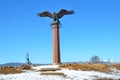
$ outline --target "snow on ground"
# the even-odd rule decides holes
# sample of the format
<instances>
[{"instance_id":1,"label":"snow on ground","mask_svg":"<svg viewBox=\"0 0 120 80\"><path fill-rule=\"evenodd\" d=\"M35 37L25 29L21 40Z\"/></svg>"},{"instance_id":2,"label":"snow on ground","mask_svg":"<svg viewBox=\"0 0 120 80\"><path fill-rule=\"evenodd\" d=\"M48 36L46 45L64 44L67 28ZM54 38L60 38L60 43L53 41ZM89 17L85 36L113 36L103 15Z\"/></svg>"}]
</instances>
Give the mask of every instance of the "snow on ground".
<instances>
[{"instance_id":1,"label":"snow on ground","mask_svg":"<svg viewBox=\"0 0 120 80\"><path fill-rule=\"evenodd\" d=\"M119 78L120 80L120 76L116 76L118 75L104 73L92 71L82 71L78 70L80 71L73 70L63 69L59 72L62 72L67 75L68 75L69 78L72 79L82 80L87 79L88 80L92 80L96 78L107 78L118 79Z\"/></svg>"},{"instance_id":2,"label":"snow on ground","mask_svg":"<svg viewBox=\"0 0 120 80\"><path fill-rule=\"evenodd\" d=\"M114 69L116 68L111 68L112 71L111 74L120 76L120 70Z\"/></svg>"},{"instance_id":3,"label":"snow on ground","mask_svg":"<svg viewBox=\"0 0 120 80\"><path fill-rule=\"evenodd\" d=\"M32 67L33 69L38 70L42 69L43 68L58 68L60 66L58 65L41 65L43 66Z\"/></svg>"},{"instance_id":4,"label":"snow on ground","mask_svg":"<svg viewBox=\"0 0 120 80\"><path fill-rule=\"evenodd\" d=\"M52 75L40 75L40 71L39 70L43 68L58 68L58 65L44 65L42 66L33 67L34 70L30 71L28 71L18 74L11 74L3 75L5 74L0 74L0 80L92 80L98 78L111 78L115 80L120 79L120 75L118 75L114 74L114 70L113 68L113 73L111 74L104 73L92 71L82 71L78 70L80 71L66 69L62 69L55 72L61 72L65 74L67 76Z\"/></svg>"},{"instance_id":5,"label":"snow on ground","mask_svg":"<svg viewBox=\"0 0 120 80\"><path fill-rule=\"evenodd\" d=\"M63 77L59 76L52 76L40 75L40 73L38 72L26 72L28 73L14 74L4 75L0 75L0 80L67 80Z\"/></svg>"}]
</instances>

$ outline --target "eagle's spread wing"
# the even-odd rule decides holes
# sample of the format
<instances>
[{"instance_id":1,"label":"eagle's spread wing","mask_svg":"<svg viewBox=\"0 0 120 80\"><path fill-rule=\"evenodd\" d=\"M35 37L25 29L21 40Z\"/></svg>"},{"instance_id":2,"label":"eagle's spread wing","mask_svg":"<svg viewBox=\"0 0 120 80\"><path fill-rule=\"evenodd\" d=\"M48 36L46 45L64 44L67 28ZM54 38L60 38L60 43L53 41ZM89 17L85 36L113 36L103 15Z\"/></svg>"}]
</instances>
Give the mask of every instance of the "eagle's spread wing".
<instances>
[{"instance_id":1,"label":"eagle's spread wing","mask_svg":"<svg viewBox=\"0 0 120 80\"><path fill-rule=\"evenodd\" d=\"M45 11L41 13L38 13L38 16L43 17L48 17L53 18L53 14L49 13L51 12Z\"/></svg>"},{"instance_id":2,"label":"eagle's spread wing","mask_svg":"<svg viewBox=\"0 0 120 80\"><path fill-rule=\"evenodd\" d=\"M73 14L75 12L72 10L70 11L64 9L60 10L59 14L58 12L57 14L57 17L60 18L61 18L65 15Z\"/></svg>"}]
</instances>

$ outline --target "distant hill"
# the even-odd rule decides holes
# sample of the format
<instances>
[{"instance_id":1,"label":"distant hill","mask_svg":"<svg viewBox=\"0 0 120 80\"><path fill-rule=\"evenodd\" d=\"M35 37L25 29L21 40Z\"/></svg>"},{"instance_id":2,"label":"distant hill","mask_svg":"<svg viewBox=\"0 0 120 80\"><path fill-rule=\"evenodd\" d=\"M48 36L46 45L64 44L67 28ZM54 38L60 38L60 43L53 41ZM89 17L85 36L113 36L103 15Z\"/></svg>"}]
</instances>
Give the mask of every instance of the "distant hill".
<instances>
[{"instance_id":1,"label":"distant hill","mask_svg":"<svg viewBox=\"0 0 120 80\"><path fill-rule=\"evenodd\" d=\"M0 66L20 66L24 64L27 64L25 63L13 62L9 62L11 63L0 64ZM31 65L36 66L45 65L49 65L47 64L41 64L35 63Z\"/></svg>"},{"instance_id":2,"label":"distant hill","mask_svg":"<svg viewBox=\"0 0 120 80\"><path fill-rule=\"evenodd\" d=\"M0 64L0 66L20 66L24 63L12 62L10 63Z\"/></svg>"}]
</instances>

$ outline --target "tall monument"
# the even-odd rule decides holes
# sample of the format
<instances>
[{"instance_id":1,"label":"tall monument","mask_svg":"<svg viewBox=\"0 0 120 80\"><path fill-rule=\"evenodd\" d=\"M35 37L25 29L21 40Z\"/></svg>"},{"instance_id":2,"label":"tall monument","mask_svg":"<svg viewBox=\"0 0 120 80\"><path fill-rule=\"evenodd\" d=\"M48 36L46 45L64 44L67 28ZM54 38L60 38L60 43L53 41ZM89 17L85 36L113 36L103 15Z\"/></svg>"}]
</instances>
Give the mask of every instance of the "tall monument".
<instances>
[{"instance_id":1,"label":"tall monument","mask_svg":"<svg viewBox=\"0 0 120 80\"><path fill-rule=\"evenodd\" d=\"M43 17L49 17L53 19L52 25L53 39L53 64L57 64L61 63L60 56L60 42L59 35L60 23L59 19L63 17L65 15L69 15L74 13L74 11L72 10L69 11L64 9L61 9L60 12L57 13L53 12L55 13L51 13L47 11L41 12L43 13L38 13L38 16Z\"/></svg>"}]
</instances>

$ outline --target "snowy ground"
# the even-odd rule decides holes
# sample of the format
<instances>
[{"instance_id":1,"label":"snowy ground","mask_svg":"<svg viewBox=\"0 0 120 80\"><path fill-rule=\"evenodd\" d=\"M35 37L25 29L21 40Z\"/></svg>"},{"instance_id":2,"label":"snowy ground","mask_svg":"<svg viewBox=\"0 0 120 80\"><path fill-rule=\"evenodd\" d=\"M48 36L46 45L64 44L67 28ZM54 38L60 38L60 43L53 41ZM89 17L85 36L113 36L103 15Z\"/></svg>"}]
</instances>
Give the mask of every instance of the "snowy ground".
<instances>
[{"instance_id":1,"label":"snowy ground","mask_svg":"<svg viewBox=\"0 0 120 80\"><path fill-rule=\"evenodd\" d=\"M110 74L104 73L92 71L82 71L78 70L80 71L73 70L63 69L55 71L57 72L61 72L65 74L67 76L55 75L41 75L41 72L39 70L43 68L58 68L58 65L47 65L45 66L41 66L33 67L34 70L30 71L27 71L23 73L17 74L11 74L3 75L5 74L0 74L0 80L92 80L100 78L112 78L114 80L120 80L120 71L116 71L115 69L111 69L114 71Z\"/></svg>"}]
</instances>

